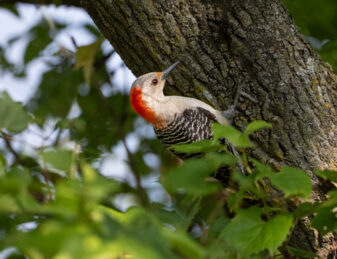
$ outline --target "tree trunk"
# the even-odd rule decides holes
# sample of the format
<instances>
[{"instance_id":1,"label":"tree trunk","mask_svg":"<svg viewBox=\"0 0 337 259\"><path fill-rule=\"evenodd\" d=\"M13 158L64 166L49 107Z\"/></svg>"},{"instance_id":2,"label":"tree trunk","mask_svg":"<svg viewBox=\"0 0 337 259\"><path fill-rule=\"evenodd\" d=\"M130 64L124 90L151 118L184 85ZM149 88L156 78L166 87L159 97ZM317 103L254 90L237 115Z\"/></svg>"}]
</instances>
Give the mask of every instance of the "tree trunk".
<instances>
[{"instance_id":1,"label":"tree trunk","mask_svg":"<svg viewBox=\"0 0 337 259\"><path fill-rule=\"evenodd\" d=\"M273 126L271 131L254 135L257 146L252 155L276 168L286 165L299 167L307 171L313 181L315 193L313 198L317 200L324 199L327 188L312 174L313 168L337 170L337 77L332 70L306 42L280 0L242 0L238 1L168 0L162 1L134 0L82 0L81 4L85 8L104 35L108 39L127 65L137 76L152 71L159 71L179 59L180 65L172 74L171 84L166 87L167 94L177 94L198 98L224 110L231 104L238 85L242 84L244 91L257 99L259 103L253 103L247 99L241 102L234 123L237 128L244 128L250 121L263 120L270 122ZM318 237L304 220L297 225L290 242L293 246L314 251L323 257L332 256L333 236Z\"/></svg>"},{"instance_id":2,"label":"tree trunk","mask_svg":"<svg viewBox=\"0 0 337 259\"><path fill-rule=\"evenodd\" d=\"M152 71L159 71L175 61L180 60L179 68L173 73L171 84L166 89L168 94L177 94L199 98L224 111L233 101L233 97L239 84L243 84L243 90L258 100L258 104L246 100L241 103L234 124L240 128L255 120L264 120L272 123L273 129L267 133L254 135L258 148L252 152L254 156L276 168L286 165L290 165L302 168L310 174L316 191L314 199L324 199L325 189L311 172L315 168L324 168L337 169L337 78L329 65L323 62L319 56L304 39L280 0L205 1L199 0L134 1L130 0L85 0L82 4L104 35L108 39L127 65L137 76ZM303 221L298 224L291 238L291 245L305 249L309 249L324 257L331 253L333 240L332 236L321 239Z\"/></svg>"}]
</instances>

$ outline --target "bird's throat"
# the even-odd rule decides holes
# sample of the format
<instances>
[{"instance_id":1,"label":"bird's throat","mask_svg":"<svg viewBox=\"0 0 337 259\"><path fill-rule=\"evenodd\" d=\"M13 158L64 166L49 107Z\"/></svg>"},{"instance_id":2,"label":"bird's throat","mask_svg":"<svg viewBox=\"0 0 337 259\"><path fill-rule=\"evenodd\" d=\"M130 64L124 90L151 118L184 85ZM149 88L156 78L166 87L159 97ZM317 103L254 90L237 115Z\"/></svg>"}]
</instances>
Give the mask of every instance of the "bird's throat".
<instances>
[{"instance_id":1,"label":"bird's throat","mask_svg":"<svg viewBox=\"0 0 337 259\"><path fill-rule=\"evenodd\" d=\"M154 127L159 129L163 127L163 122L155 113L151 108L147 106L146 102L143 100L142 95L142 89L136 86L131 89L130 94L130 99L131 105L135 112L145 119L147 121L153 125Z\"/></svg>"}]
</instances>

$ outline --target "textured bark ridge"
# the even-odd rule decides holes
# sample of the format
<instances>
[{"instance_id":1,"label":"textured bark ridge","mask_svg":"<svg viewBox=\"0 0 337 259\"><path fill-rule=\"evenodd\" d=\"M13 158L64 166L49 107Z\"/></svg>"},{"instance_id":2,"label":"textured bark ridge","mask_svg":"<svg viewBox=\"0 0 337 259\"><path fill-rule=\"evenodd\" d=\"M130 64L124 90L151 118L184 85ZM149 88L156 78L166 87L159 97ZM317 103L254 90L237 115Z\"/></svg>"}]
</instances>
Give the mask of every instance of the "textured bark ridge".
<instances>
[{"instance_id":1,"label":"textured bark ridge","mask_svg":"<svg viewBox=\"0 0 337 259\"><path fill-rule=\"evenodd\" d=\"M299 167L307 171L311 176L317 192L314 199L324 199L324 189L317 178L312 175L313 168L326 168L337 169L337 79L330 66L324 63L303 38L280 0L243 0L239 1L167 0L152 1L146 0L83 0L82 4L104 35L109 40L131 70L137 75L153 71L159 71L175 61L180 60L179 68L173 72L171 84L166 90L168 94L177 94L195 97L207 102L220 109L225 109L232 103L236 88L242 83L244 91L258 100L258 104L246 100L242 101L235 119L235 125L240 128L255 120L264 120L272 123L274 129L253 136L258 148L253 155L277 168L286 164ZM317 238L314 232L306 227L305 222L301 222L297 227L291 239L292 246L315 250L324 257L328 255L332 238Z\"/></svg>"}]
</instances>

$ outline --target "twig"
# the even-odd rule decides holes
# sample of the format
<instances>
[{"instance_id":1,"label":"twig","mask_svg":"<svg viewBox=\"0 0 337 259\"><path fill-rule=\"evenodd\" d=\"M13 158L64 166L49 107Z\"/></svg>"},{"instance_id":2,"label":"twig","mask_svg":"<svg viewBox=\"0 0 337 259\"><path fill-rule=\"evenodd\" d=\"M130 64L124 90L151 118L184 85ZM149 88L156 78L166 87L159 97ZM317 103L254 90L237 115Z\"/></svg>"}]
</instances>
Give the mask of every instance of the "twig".
<instances>
[{"instance_id":1,"label":"twig","mask_svg":"<svg viewBox=\"0 0 337 259\"><path fill-rule=\"evenodd\" d=\"M144 207L146 207L147 206L149 202L146 192L142 186L141 183L141 179L140 174L138 170L133 156L128 147L126 142L124 138L123 137L122 142L123 144L128 156L129 164L131 168L131 170L135 178L136 182L136 187L139 193L141 202Z\"/></svg>"},{"instance_id":2,"label":"twig","mask_svg":"<svg viewBox=\"0 0 337 259\"><path fill-rule=\"evenodd\" d=\"M52 196L51 187L49 183L50 181L50 175L48 169L46 167L45 163L43 162L42 174L43 174L45 182L46 182L47 190L49 198L48 200L52 200Z\"/></svg>"},{"instance_id":3,"label":"twig","mask_svg":"<svg viewBox=\"0 0 337 259\"><path fill-rule=\"evenodd\" d=\"M6 146L8 149L12 154L15 158L16 162L23 166L26 164L24 162L19 155L14 149L12 146L11 142L12 140L12 136L11 136L7 134L2 131L1 132L1 133L6 144Z\"/></svg>"}]
</instances>

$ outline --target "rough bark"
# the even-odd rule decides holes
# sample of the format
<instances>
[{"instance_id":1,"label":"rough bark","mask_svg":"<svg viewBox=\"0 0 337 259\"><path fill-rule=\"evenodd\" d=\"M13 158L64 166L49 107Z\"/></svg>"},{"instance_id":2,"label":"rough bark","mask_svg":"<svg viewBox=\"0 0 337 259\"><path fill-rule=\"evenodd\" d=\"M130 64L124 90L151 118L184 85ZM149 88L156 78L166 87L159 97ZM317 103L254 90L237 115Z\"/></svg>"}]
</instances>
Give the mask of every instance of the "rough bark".
<instances>
[{"instance_id":1,"label":"rough bark","mask_svg":"<svg viewBox=\"0 0 337 259\"><path fill-rule=\"evenodd\" d=\"M324 63L318 55L305 40L280 0L243 0L239 1L227 0L206 1L200 0L160 0L156 1L144 0L82 0L81 4L85 8L104 35L108 39L130 69L137 75L162 69L175 61L180 60L179 68L173 74L171 83L166 89L168 94L177 94L199 98L223 110L231 104L238 84L242 84L245 91L258 100L258 104L246 100L241 102L234 124L241 129L252 120L264 120L272 123L274 129L253 136L258 148L253 151L253 155L276 168L286 165L296 166L306 170L311 177L316 191L313 198L317 200L323 199L327 188L311 173L314 168L324 168L337 169L337 78L328 64ZM318 238L304 221L298 224L289 242L294 246L306 249L317 250L317 254L325 257L332 252L333 237Z\"/></svg>"},{"instance_id":2,"label":"rough bark","mask_svg":"<svg viewBox=\"0 0 337 259\"><path fill-rule=\"evenodd\" d=\"M225 109L231 103L238 84L243 84L244 90L259 101L255 104L247 100L241 103L234 124L240 128L254 120L264 120L273 124L273 130L254 136L258 147L253 155L277 168L285 164L299 167L309 172L316 189L314 200L324 198L324 190L319 181L312 173L313 168L337 168L337 77L333 73L330 66L324 63L302 36L280 0L205 1L197 0L138 1L126 0L113 1L99 0L85 0L82 4L104 35L109 40L131 70L137 75L152 71L157 71L178 60L182 63L174 73L170 86L166 88L169 94L177 93L182 95L195 97L208 102L221 109ZM297 247L314 250L318 249L317 253L325 257L331 249L332 237L317 238L314 232L308 228L305 222L300 222L293 233L290 243Z\"/></svg>"}]
</instances>

